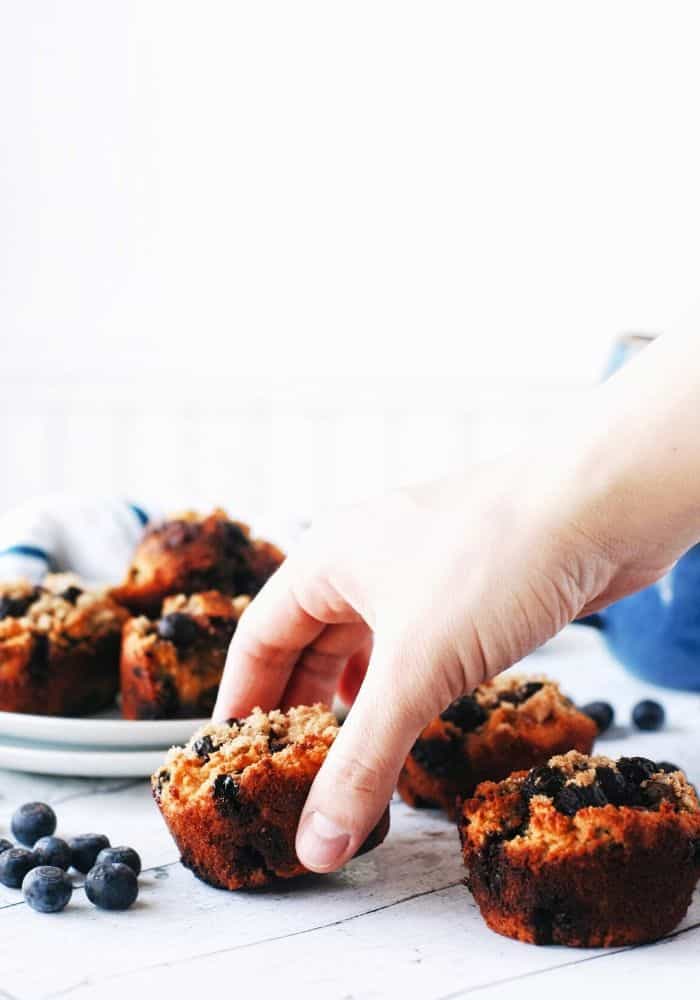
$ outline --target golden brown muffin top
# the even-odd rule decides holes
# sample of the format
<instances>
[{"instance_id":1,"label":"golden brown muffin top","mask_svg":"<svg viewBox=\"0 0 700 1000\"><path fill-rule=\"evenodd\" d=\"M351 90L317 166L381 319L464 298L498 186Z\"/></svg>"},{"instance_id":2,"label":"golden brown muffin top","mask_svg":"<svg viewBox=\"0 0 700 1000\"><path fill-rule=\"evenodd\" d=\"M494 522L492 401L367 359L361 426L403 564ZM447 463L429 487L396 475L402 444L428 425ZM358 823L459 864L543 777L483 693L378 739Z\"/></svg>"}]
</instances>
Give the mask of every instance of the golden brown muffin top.
<instances>
[{"instance_id":1,"label":"golden brown muffin top","mask_svg":"<svg viewBox=\"0 0 700 1000\"><path fill-rule=\"evenodd\" d=\"M120 607L101 589L88 589L74 574L56 574L47 576L42 586L34 586L23 580L0 586L0 608L5 601L6 614L0 621L0 641L12 639L30 632L42 633L57 641L99 637L120 628L128 613Z\"/></svg>"},{"instance_id":2,"label":"golden brown muffin top","mask_svg":"<svg viewBox=\"0 0 700 1000\"><path fill-rule=\"evenodd\" d=\"M169 751L164 764L153 776L153 788L163 795L163 786L170 788L177 787L178 793L189 797L210 794L213 783L220 774L239 775L247 768L273 756L281 762L288 760L292 764L294 751L320 746L329 747L338 733L338 722L333 713L321 703L310 706L297 706L285 711L273 710L267 713L256 707L249 716L224 723L209 723L199 729L184 747L174 747Z\"/></svg>"},{"instance_id":3,"label":"golden brown muffin top","mask_svg":"<svg viewBox=\"0 0 700 1000\"><path fill-rule=\"evenodd\" d=\"M153 644L159 641L169 641L165 636L159 635L159 623L171 615L181 615L189 617L205 629L211 624L229 625L229 640L231 629L240 618L243 612L250 603L250 597L243 595L232 597L216 591L208 591L189 595L180 594L167 597L163 601L161 617L157 619L151 619L144 615L132 618L129 627L131 634L139 635Z\"/></svg>"},{"instance_id":4,"label":"golden brown muffin top","mask_svg":"<svg viewBox=\"0 0 700 1000\"><path fill-rule=\"evenodd\" d=\"M201 616L238 619L250 602L250 597L243 595L233 597L223 594L218 591L208 591L189 595L181 594L169 596L163 601L162 616L173 613L183 613L194 617Z\"/></svg>"},{"instance_id":5,"label":"golden brown muffin top","mask_svg":"<svg viewBox=\"0 0 700 1000\"><path fill-rule=\"evenodd\" d=\"M442 712L438 720L433 720L424 731L422 735L429 738L442 723L447 724L448 730L456 735L477 732L494 717L495 724L517 725L518 718L538 725L559 716L578 712L576 706L561 692L558 684L542 675L525 676L517 673L507 673L477 687L472 694L457 699Z\"/></svg>"},{"instance_id":6,"label":"golden brown muffin top","mask_svg":"<svg viewBox=\"0 0 700 1000\"><path fill-rule=\"evenodd\" d=\"M659 823L678 822L700 832L700 808L696 792L682 771L665 772L654 762L642 757L623 757L616 761L601 755L591 757L572 750L566 754L553 757L543 766L515 773L502 782L484 782L478 786L473 797L464 803L461 824L463 836L476 848L493 839L504 841L509 853L534 849L549 856L587 846L592 848L604 841L622 842L632 829L642 838Z\"/></svg>"}]
</instances>

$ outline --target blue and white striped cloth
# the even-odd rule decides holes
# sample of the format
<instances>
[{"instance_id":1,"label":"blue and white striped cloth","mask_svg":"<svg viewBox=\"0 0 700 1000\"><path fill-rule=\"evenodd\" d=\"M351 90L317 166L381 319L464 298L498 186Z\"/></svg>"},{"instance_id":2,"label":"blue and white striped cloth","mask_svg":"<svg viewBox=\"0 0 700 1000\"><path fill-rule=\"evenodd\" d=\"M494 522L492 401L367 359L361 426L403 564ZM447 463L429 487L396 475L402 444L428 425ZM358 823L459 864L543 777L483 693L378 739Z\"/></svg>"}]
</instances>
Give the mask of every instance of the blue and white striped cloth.
<instances>
[{"instance_id":1,"label":"blue and white striped cloth","mask_svg":"<svg viewBox=\"0 0 700 1000\"><path fill-rule=\"evenodd\" d=\"M0 516L0 582L24 578L37 584L47 572L73 571L87 581L96 583L117 582L122 579L134 549L149 521L158 513L122 499L59 494L41 497L25 503Z\"/></svg>"}]
</instances>

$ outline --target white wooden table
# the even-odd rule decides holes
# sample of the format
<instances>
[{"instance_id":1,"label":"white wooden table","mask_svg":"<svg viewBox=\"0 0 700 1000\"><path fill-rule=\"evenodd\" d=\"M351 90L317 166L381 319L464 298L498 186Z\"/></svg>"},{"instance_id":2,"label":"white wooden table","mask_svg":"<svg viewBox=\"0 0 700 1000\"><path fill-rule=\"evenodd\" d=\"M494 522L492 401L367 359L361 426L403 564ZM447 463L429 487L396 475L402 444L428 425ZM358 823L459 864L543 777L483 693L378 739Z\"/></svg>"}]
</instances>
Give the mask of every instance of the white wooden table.
<instances>
[{"instance_id":1,"label":"white wooden table","mask_svg":"<svg viewBox=\"0 0 700 1000\"><path fill-rule=\"evenodd\" d=\"M0 998L87 997L112 998L156 996L200 1000L213 992L221 996L303 997L307 1000L362 997L449 998L477 993L497 997L612 995L613 988L634 989L635 998L692 986L700 969L700 899L697 894L686 919L668 939L646 948L586 951L524 945L495 935L485 927L464 884L457 835L452 825L435 813L413 811L395 802L390 836L384 846L332 876L306 878L265 892L231 894L207 887L179 865L177 852L160 819L145 781L61 779L0 771L0 836L8 835L10 815L21 801L48 800L59 814L59 833L106 832L113 844L128 843L140 850L144 864L139 902L128 912L112 914L95 910L78 888L65 912L47 917L29 910L18 892L0 887ZM664 702L670 719L664 733L644 734L618 728L598 744L610 755L639 754L685 765L692 780L700 780L700 696L660 691L635 682L607 657L596 634L573 627L531 658L526 667L559 677L577 701L606 697L615 705L620 722L627 720L632 703L649 694Z\"/></svg>"}]
</instances>

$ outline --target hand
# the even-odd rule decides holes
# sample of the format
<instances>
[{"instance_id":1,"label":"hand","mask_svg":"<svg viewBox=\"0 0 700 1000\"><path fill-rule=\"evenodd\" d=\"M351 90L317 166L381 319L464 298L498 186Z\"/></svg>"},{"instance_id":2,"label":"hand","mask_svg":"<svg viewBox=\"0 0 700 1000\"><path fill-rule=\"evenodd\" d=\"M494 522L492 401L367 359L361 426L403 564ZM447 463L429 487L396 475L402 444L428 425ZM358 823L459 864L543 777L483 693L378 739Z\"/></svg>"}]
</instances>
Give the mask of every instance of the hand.
<instances>
[{"instance_id":1,"label":"hand","mask_svg":"<svg viewBox=\"0 0 700 1000\"><path fill-rule=\"evenodd\" d=\"M647 561L635 546L610 542L598 529L601 496L589 487L593 478L562 458L563 452L555 449L477 469L459 481L393 493L373 503L345 510L312 529L243 615L233 639L215 713L217 718L244 715L257 704L266 709L331 700L340 682L347 690L357 669L371 659L352 710L312 787L299 827L296 852L307 868L323 872L340 866L355 853L386 807L407 753L422 728L451 701L524 656L576 617L657 579L672 557L656 549Z\"/></svg>"}]
</instances>

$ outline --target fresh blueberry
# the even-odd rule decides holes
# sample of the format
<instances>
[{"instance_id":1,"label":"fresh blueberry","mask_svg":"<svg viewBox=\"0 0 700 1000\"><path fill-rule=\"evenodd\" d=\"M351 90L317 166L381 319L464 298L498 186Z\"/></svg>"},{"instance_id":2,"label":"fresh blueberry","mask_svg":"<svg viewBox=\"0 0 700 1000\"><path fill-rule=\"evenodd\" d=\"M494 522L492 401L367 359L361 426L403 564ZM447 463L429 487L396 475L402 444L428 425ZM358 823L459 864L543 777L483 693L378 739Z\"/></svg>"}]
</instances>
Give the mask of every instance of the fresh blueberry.
<instances>
[{"instance_id":1,"label":"fresh blueberry","mask_svg":"<svg viewBox=\"0 0 700 1000\"><path fill-rule=\"evenodd\" d=\"M26 874L37 866L36 856L32 851L25 848L12 847L0 853L0 883L11 888L20 888Z\"/></svg>"},{"instance_id":2,"label":"fresh blueberry","mask_svg":"<svg viewBox=\"0 0 700 1000\"><path fill-rule=\"evenodd\" d=\"M13 843L4 838L0 838L0 854L9 849L13 847Z\"/></svg>"},{"instance_id":3,"label":"fresh blueberry","mask_svg":"<svg viewBox=\"0 0 700 1000\"><path fill-rule=\"evenodd\" d=\"M22 892L25 900L32 909L42 913L55 913L63 910L71 898L73 888L71 879L61 867L44 865L35 868L27 873L22 883Z\"/></svg>"},{"instance_id":4,"label":"fresh blueberry","mask_svg":"<svg viewBox=\"0 0 700 1000\"><path fill-rule=\"evenodd\" d=\"M29 802L19 807L12 816L11 825L12 833L19 842L30 847L40 838L52 835L56 828L56 816L52 808L45 803L37 802Z\"/></svg>"},{"instance_id":5,"label":"fresh blueberry","mask_svg":"<svg viewBox=\"0 0 700 1000\"><path fill-rule=\"evenodd\" d=\"M40 594L39 589L33 591L30 595L24 597L14 598L7 595L0 597L0 621L6 617L19 618L24 616L27 610Z\"/></svg>"},{"instance_id":6,"label":"fresh blueberry","mask_svg":"<svg viewBox=\"0 0 700 1000\"><path fill-rule=\"evenodd\" d=\"M227 813L235 813L240 810L241 806L239 794L240 790L240 786L231 775L225 774L219 774L215 780L213 788L213 798L221 810Z\"/></svg>"},{"instance_id":7,"label":"fresh blueberry","mask_svg":"<svg viewBox=\"0 0 700 1000\"><path fill-rule=\"evenodd\" d=\"M74 585L70 585L57 596L72 604L75 604L78 598L82 595L83 591L82 589Z\"/></svg>"},{"instance_id":8,"label":"fresh blueberry","mask_svg":"<svg viewBox=\"0 0 700 1000\"><path fill-rule=\"evenodd\" d=\"M555 806L558 811L568 816L573 816L580 809L590 806L600 807L606 805L608 800L600 784L596 780L589 785L585 786L570 784L565 785L556 795L554 801Z\"/></svg>"},{"instance_id":9,"label":"fresh blueberry","mask_svg":"<svg viewBox=\"0 0 700 1000\"><path fill-rule=\"evenodd\" d=\"M510 691L501 692L499 696L500 701L518 705L528 700L544 686L542 682L531 681L524 683L517 688Z\"/></svg>"},{"instance_id":10,"label":"fresh blueberry","mask_svg":"<svg viewBox=\"0 0 700 1000\"><path fill-rule=\"evenodd\" d=\"M582 706L581 711L594 721L598 729L599 733L604 733L611 725L614 719L614 709L609 703L602 701L595 701Z\"/></svg>"},{"instance_id":11,"label":"fresh blueberry","mask_svg":"<svg viewBox=\"0 0 700 1000\"><path fill-rule=\"evenodd\" d=\"M206 761L208 760L210 755L216 751L217 747L214 743L210 735L207 734L194 742L192 748L198 756Z\"/></svg>"},{"instance_id":12,"label":"fresh blueberry","mask_svg":"<svg viewBox=\"0 0 700 1000\"><path fill-rule=\"evenodd\" d=\"M70 846L63 839L53 836L47 836L39 839L34 845L33 849L37 857L38 864L42 866L56 867L65 870L70 869L72 858Z\"/></svg>"},{"instance_id":13,"label":"fresh blueberry","mask_svg":"<svg viewBox=\"0 0 700 1000\"><path fill-rule=\"evenodd\" d=\"M657 772L668 773L672 773L676 771L682 771L682 768L675 764L671 762L667 761L661 761L656 763L656 768Z\"/></svg>"},{"instance_id":14,"label":"fresh blueberry","mask_svg":"<svg viewBox=\"0 0 700 1000\"><path fill-rule=\"evenodd\" d=\"M659 780L648 780L641 790L641 796L643 804L651 807L658 806L664 800L675 801L675 796L673 790L669 784Z\"/></svg>"},{"instance_id":15,"label":"fresh blueberry","mask_svg":"<svg viewBox=\"0 0 700 1000\"><path fill-rule=\"evenodd\" d=\"M451 703L441 714L442 719L455 725L464 732L470 732L476 729L486 721L487 713L475 698L470 695L466 695Z\"/></svg>"},{"instance_id":16,"label":"fresh blueberry","mask_svg":"<svg viewBox=\"0 0 700 1000\"><path fill-rule=\"evenodd\" d=\"M459 761L460 743L453 740L425 739L418 739L411 750L411 755L416 762L430 774L440 777L450 777Z\"/></svg>"},{"instance_id":17,"label":"fresh blueberry","mask_svg":"<svg viewBox=\"0 0 700 1000\"><path fill-rule=\"evenodd\" d=\"M15 617L12 613L12 599L7 596L2 596L0 599L0 621L8 617Z\"/></svg>"},{"instance_id":18,"label":"fresh blueberry","mask_svg":"<svg viewBox=\"0 0 700 1000\"><path fill-rule=\"evenodd\" d=\"M568 816L573 816L584 804L583 798L579 793L578 787L574 785L564 785L561 790L557 793L554 799L555 808L561 813Z\"/></svg>"},{"instance_id":19,"label":"fresh blueberry","mask_svg":"<svg viewBox=\"0 0 700 1000\"><path fill-rule=\"evenodd\" d=\"M108 838L102 834L89 833L76 836L69 841L69 845L71 852L71 863L76 870L84 874L90 871L93 866L100 851L110 846Z\"/></svg>"},{"instance_id":20,"label":"fresh blueberry","mask_svg":"<svg viewBox=\"0 0 700 1000\"><path fill-rule=\"evenodd\" d=\"M623 776L632 790L636 789L638 790L642 782L648 779L656 770L656 764L652 761L646 758L640 757L621 757L617 762L617 769Z\"/></svg>"},{"instance_id":21,"label":"fresh blueberry","mask_svg":"<svg viewBox=\"0 0 700 1000\"><path fill-rule=\"evenodd\" d=\"M645 731L654 731L659 729L663 726L665 719L665 711L659 703L652 700L642 700L633 708L632 715L632 720L636 727Z\"/></svg>"},{"instance_id":22,"label":"fresh blueberry","mask_svg":"<svg viewBox=\"0 0 700 1000\"><path fill-rule=\"evenodd\" d=\"M88 872L85 883L85 889L88 899L99 908L109 910L124 910L131 906L136 899L138 894L137 877L131 867L122 863L102 863L96 865Z\"/></svg>"},{"instance_id":23,"label":"fresh blueberry","mask_svg":"<svg viewBox=\"0 0 700 1000\"><path fill-rule=\"evenodd\" d=\"M197 624L189 615L179 612L173 612L160 619L157 628L158 634L161 639L171 641L174 645L183 647L191 644L196 638L199 630Z\"/></svg>"},{"instance_id":24,"label":"fresh blueberry","mask_svg":"<svg viewBox=\"0 0 700 1000\"><path fill-rule=\"evenodd\" d=\"M636 786L631 786L623 774L613 768L605 766L596 767L596 778L609 802L616 806L633 805L637 798L637 791Z\"/></svg>"},{"instance_id":25,"label":"fresh blueberry","mask_svg":"<svg viewBox=\"0 0 700 1000\"><path fill-rule=\"evenodd\" d=\"M531 769L523 783L522 790L523 794L528 801L535 795L542 795L552 798L557 794L564 784L564 777L561 771L548 765L543 765Z\"/></svg>"},{"instance_id":26,"label":"fresh blueberry","mask_svg":"<svg viewBox=\"0 0 700 1000\"><path fill-rule=\"evenodd\" d=\"M127 865L138 876L141 871L141 861L140 857L136 851L130 847L126 846L117 846L102 849L98 855L96 861L96 866L103 864L114 864L118 863Z\"/></svg>"},{"instance_id":27,"label":"fresh blueberry","mask_svg":"<svg viewBox=\"0 0 700 1000\"><path fill-rule=\"evenodd\" d=\"M223 546L227 555L237 555L241 549L245 549L250 544L249 540L242 529L235 522L223 522L220 529L222 536Z\"/></svg>"}]
</instances>

